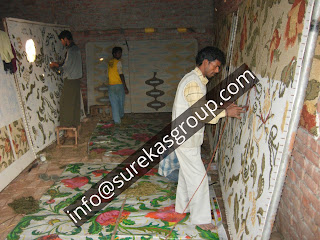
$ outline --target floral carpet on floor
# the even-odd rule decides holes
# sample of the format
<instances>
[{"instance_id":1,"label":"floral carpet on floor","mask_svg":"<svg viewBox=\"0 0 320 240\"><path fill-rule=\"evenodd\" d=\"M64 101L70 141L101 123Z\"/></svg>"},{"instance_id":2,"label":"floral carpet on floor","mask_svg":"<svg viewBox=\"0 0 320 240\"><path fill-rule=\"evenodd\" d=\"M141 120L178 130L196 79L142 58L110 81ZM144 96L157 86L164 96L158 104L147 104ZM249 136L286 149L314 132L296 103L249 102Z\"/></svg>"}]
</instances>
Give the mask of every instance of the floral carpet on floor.
<instances>
[{"instance_id":1,"label":"floral carpet on floor","mask_svg":"<svg viewBox=\"0 0 320 240\"><path fill-rule=\"evenodd\" d=\"M90 155L99 154L103 154L106 156L118 155L123 156L128 156L135 152L135 151L151 138L162 130L170 122L163 119L141 118L131 118L127 118L122 121L121 125L116 125L110 122L99 122L93 132L88 144L88 152Z\"/></svg>"},{"instance_id":2,"label":"floral carpet on floor","mask_svg":"<svg viewBox=\"0 0 320 240\"><path fill-rule=\"evenodd\" d=\"M68 165L58 181L50 187L48 191L40 198L40 208L38 212L24 216L7 237L7 240L27 239L40 240L50 239L61 240L104 240L111 239L112 234L116 226L116 221L120 212L122 204L126 197L126 201L117 228L115 239L165 239L170 232L175 223L179 222L173 230L168 239L219 239L218 233L209 231L205 231L191 224L189 218L189 214L181 214L174 212L174 206L176 185L168 181L157 173L157 169L152 169L145 175L93 217L86 222L81 227L77 228L63 210L114 168L117 164L88 164L81 163ZM218 207L213 207L214 212L213 216L219 216L220 213ZM217 219L213 221L217 223L221 220Z\"/></svg>"}]
</instances>

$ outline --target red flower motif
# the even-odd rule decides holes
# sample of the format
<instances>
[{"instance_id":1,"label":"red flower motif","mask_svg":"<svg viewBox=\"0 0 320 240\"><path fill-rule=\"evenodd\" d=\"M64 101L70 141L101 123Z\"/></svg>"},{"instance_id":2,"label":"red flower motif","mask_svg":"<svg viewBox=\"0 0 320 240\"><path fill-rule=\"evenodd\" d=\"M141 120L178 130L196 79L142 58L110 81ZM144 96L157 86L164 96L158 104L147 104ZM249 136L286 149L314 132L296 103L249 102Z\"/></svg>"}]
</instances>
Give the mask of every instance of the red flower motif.
<instances>
[{"instance_id":1,"label":"red flower motif","mask_svg":"<svg viewBox=\"0 0 320 240\"><path fill-rule=\"evenodd\" d=\"M132 149L121 149L123 150L119 150L115 152L113 152L111 153L115 155L128 156L134 153L136 151Z\"/></svg>"},{"instance_id":2,"label":"red flower motif","mask_svg":"<svg viewBox=\"0 0 320 240\"><path fill-rule=\"evenodd\" d=\"M100 127L104 129L105 129L113 127L115 125L112 123L108 123L110 124L105 124Z\"/></svg>"},{"instance_id":3,"label":"red flower motif","mask_svg":"<svg viewBox=\"0 0 320 240\"><path fill-rule=\"evenodd\" d=\"M304 104L301 112L300 123L300 125L307 129L310 132L312 128L314 128L316 125L316 116L311 114L309 112L306 104Z\"/></svg>"},{"instance_id":4,"label":"red flower motif","mask_svg":"<svg viewBox=\"0 0 320 240\"><path fill-rule=\"evenodd\" d=\"M247 25L246 16L244 16L244 20L243 27L241 34L240 46L241 52L244 48L245 44L247 40Z\"/></svg>"},{"instance_id":5,"label":"red flower motif","mask_svg":"<svg viewBox=\"0 0 320 240\"><path fill-rule=\"evenodd\" d=\"M281 38L280 38L278 29L275 29L273 33L272 39L270 45L270 64L272 64L274 53L275 50L278 49L280 42Z\"/></svg>"},{"instance_id":6,"label":"red flower motif","mask_svg":"<svg viewBox=\"0 0 320 240\"><path fill-rule=\"evenodd\" d=\"M45 202L48 204L51 204L55 202L55 200L53 199L51 199Z\"/></svg>"},{"instance_id":7,"label":"red flower motif","mask_svg":"<svg viewBox=\"0 0 320 240\"><path fill-rule=\"evenodd\" d=\"M132 138L135 140L138 140L144 142L148 142L146 141L150 140L151 136L149 134L143 133L135 133L137 134L133 134Z\"/></svg>"},{"instance_id":8,"label":"red flower motif","mask_svg":"<svg viewBox=\"0 0 320 240\"><path fill-rule=\"evenodd\" d=\"M27 140L26 133L24 129L22 129L20 133L21 135L21 140L22 142L26 142Z\"/></svg>"},{"instance_id":9,"label":"red flower motif","mask_svg":"<svg viewBox=\"0 0 320 240\"><path fill-rule=\"evenodd\" d=\"M120 212L121 211L115 210L111 210L111 211L100 214L96 219L96 223L97 222L102 225L106 226L111 225L115 225ZM130 215L130 212L124 210L122 213L120 218L120 222L121 222L125 219Z\"/></svg>"},{"instance_id":10,"label":"red flower motif","mask_svg":"<svg viewBox=\"0 0 320 240\"><path fill-rule=\"evenodd\" d=\"M181 221L186 215L186 213L182 214L178 213L175 212L175 207L173 203L171 206L162 208L158 210L155 212L150 212L145 216L147 217L155 219L160 219L164 221L170 222L174 222L175 223Z\"/></svg>"},{"instance_id":11,"label":"red flower motif","mask_svg":"<svg viewBox=\"0 0 320 240\"><path fill-rule=\"evenodd\" d=\"M111 171L103 170L98 170L91 172L96 176L94 177L98 177L104 174L107 174Z\"/></svg>"},{"instance_id":12,"label":"red flower motif","mask_svg":"<svg viewBox=\"0 0 320 240\"><path fill-rule=\"evenodd\" d=\"M11 152L11 148L10 141L8 138L5 140L5 152L7 153Z\"/></svg>"},{"instance_id":13,"label":"red flower motif","mask_svg":"<svg viewBox=\"0 0 320 240\"><path fill-rule=\"evenodd\" d=\"M57 234L51 234L49 235L43 236L37 239L38 240L64 240L60 238L59 237Z\"/></svg>"},{"instance_id":14,"label":"red flower motif","mask_svg":"<svg viewBox=\"0 0 320 240\"><path fill-rule=\"evenodd\" d=\"M294 45L298 35L302 32L303 28L303 20L305 12L305 0L295 0L289 12L288 13L288 18L286 26L285 35L286 42L285 46L287 50L290 45L291 47Z\"/></svg>"},{"instance_id":15,"label":"red flower motif","mask_svg":"<svg viewBox=\"0 0 320 240\"><path fill-rule=\"evenodd\" d=\"M75 177L71 179L64 179L60 182L64 183L65 186L73 189L82 187L83 186L87 184L89 180L88 179L87 177Z\"/></svg>"},{"instance_id":16,"label":"red flower motif","mask_svg":"<svg viewBox=\"0 0 320 240\"><path fill-rule=\"evenodd\" d=\"M89 142L89 146L92 146L93 144L93 142Z\"/></svg>"}]
</instances>

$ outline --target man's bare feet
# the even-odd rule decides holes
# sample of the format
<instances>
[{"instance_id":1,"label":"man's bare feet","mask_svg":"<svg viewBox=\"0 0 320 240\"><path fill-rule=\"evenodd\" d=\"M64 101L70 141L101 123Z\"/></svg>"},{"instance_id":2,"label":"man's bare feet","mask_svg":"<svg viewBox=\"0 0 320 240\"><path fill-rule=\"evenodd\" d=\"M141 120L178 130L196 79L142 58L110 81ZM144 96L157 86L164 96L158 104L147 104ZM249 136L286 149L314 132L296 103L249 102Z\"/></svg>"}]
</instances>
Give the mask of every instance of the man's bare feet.
<instances>
[{"instance_id":1,"label":"man's bare feet","mask_svg":"<svg viewBox=\"0 0 320 240\"><path fill-rule=\"evenodd\" d=\"M207 231L208 230L213 231L217 230L217 227L211 223L207 224L204 224L196 225L202 229Z\"/></svg>"}]
</instances>

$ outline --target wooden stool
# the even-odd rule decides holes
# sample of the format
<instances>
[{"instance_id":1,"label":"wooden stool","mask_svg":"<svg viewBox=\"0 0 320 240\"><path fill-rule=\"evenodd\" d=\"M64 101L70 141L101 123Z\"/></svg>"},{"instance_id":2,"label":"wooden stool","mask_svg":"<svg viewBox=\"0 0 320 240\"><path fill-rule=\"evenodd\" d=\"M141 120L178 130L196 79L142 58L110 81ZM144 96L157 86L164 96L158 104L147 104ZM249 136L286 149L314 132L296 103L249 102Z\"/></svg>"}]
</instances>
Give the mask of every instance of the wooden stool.
<instances>
[{"instance_id":1,"label":"wooden stool","mask_svg":"<svg viewBox=\"0 0 320 240\"><path fill-rule=\"evenodd\" d=\"M78 137L79 133L80 125L76 128L77 127L68 127L58 126L56 127L57 141L57 146L60 147L73 147L71 146L73 145L62 145L60 141L60 131L64 130L68 131L69 130L74 131L75 143L73 146L75 147L77 147L78 143Z\"/></svg>"},{"instance_id":2,"label":"wooden stool","mask_svg":"<svg viewBox=\"0 0 320 240\"><path fill-rule=\"evenodd\" d=\"M100 110L102 110L102 114L105 115L106 110L109 110L109 114L112 119L112 115L111 106L109 105L93 105L91 106L90 107L90 115L92 116L96 116L100 114Z\"/></svg>"}]
</instances>

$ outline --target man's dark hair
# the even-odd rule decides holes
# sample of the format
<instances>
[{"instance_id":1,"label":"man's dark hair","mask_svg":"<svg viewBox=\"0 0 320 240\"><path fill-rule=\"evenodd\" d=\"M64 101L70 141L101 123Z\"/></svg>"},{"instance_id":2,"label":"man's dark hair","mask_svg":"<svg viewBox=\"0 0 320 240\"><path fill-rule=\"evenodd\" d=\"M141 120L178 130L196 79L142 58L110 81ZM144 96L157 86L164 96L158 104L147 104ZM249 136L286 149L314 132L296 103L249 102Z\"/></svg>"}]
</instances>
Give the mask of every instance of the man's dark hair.
<instances>
[{"instance_id":1,"label":"man's dark hair","mask_svg":"<svg viewBox=\"0 0 320 240\"><path fill-rule=\"evenodd\" d=\"M208 46L199 51L196 57L196 65L199 66L200 66L205 59L206 59L210 62L217 60L219 60L223 66L226 62L225 56L224 54L219 48Z\"/></svg>"},{"instance_id":2,"label":"man's dark hair","mask_svg":"<svg viewBox=\"0 0 320 240\"><path fill-rule=\"evenodd\" d=\"M120 47L114 47L112 50L112 54L113 56L118 52L122 52L122 48Z\"/></svg>"},{"instance_id":3,"label":"man's dark hair","mask_svg":"<svg viewBox=\"0 0 320 240\"><path fill-rule=\"evenodd\" d=\"M66 38L69 40L73 40L73 38L71 32L67 30L63 30L58 36L58 37L60 40Z\"/></svg>"}]
</instances>

